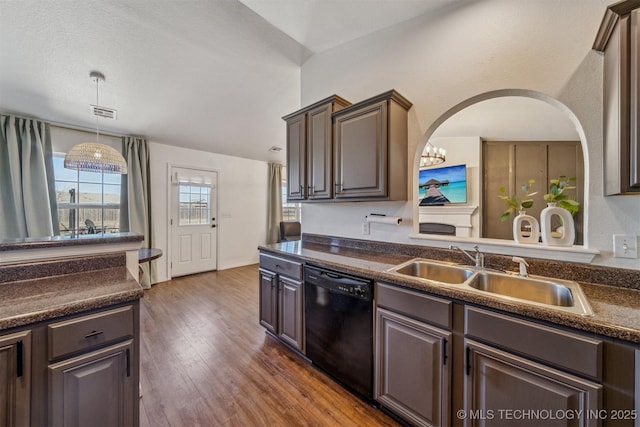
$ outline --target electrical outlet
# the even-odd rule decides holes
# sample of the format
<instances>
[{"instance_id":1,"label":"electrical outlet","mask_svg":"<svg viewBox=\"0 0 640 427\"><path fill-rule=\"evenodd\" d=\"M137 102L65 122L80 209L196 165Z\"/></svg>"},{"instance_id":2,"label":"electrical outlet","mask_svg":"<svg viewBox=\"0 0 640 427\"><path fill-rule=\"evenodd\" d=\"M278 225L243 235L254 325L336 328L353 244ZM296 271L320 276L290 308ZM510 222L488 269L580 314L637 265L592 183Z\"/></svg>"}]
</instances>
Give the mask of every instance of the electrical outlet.
<instances>
[{"instance_id":1,"label":"electrical outlet","mask_svg":"<svg viewBox=\"0 0 640 427\"><path fill-rule=\"evenodd\" d=\"M365 220L362 224L362 234L365 235L369 235L370 233L370 223L366 221Z\"/></svg>"},{"instance_id":2,"label":"electrical outlet","mask_svg":"<svg viewBox=\"0 0 640 427\"><path fill-rule=\"evenodd\" d=\"M637 236L631 235L613 235L613 247L614 257L619 258L638 258L638 251Z\"/></svg>"}]
</instances>

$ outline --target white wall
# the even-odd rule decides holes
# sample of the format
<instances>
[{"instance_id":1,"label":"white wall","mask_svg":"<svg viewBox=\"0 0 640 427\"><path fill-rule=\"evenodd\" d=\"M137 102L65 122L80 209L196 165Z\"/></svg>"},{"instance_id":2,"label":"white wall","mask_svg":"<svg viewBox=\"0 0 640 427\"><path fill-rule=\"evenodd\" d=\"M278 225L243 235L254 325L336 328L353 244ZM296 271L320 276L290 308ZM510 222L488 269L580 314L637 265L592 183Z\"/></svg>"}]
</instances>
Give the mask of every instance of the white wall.
<instances>
[{"instance_id":1,"label":"white wall","mask_svg":"<svg viewBox=\"0 0 640 427\"><path fill-rule=\"evenodd\" d=\"M587 246L601 251L594 263L640 269L640 260L612 259L612 233L640 234L640 197L603 197L602 151L602 56L590 48L609 0L540 0L536 1L486 0L479 2L459 2L435 16L417 18L314 56L302 66L302 105L308 105L335 92L353 103L394 88L414 103L409 113L409 165L416 164L415 152L424 146L424 134L447 111L468 98L490 91L513 88L537 91L557 99L577 117L586 147L584 151L588 176L586 199ZM421 242L408 238L413 229L412 201L406 202L307 204L303 206L303 232L416 244ZM362 236L360 224L364 215L373 212L400 215L406 220L398 227L371 224L371 235ZM409 186L416 171L409 171Z\"/></svg>"},{"instance_id":2,"label":"white wall","mask_svg":"<svg viewBox=\"0 0 640 427\"><path fill-rule=\"evenodd\" d=\"M218 269L220 270L258 262L257 246L265 243L266 237L268 163L264 162L159 144L150 143L150 155L152 186L152 206L154 241L154 246L162 249L165 255L157 260L158 282L169 280L168 265L168 192L169 186L168 165L206 169L218 171Z\"/></svg>"}]
</instances>

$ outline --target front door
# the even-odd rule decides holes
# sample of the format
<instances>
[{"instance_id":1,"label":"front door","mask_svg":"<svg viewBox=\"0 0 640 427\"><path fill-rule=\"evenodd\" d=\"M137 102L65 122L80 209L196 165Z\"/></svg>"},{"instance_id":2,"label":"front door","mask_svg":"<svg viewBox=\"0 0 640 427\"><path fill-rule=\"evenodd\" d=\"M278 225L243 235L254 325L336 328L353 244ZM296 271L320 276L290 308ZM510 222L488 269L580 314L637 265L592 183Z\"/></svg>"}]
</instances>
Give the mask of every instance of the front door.
<instances>
[{"instance_id":1,"label":"front door","mask_svg":"<svg viewBox=\"0 0 640 427\"><path fill-rule=\"evenodd\" d=\"M171 227L171 277L175 277L202 272L216 270L217 266L217 224L216 220L217 212L217 172L195 169L172 167L172 204Z\"/></svg>"}]
</instances>

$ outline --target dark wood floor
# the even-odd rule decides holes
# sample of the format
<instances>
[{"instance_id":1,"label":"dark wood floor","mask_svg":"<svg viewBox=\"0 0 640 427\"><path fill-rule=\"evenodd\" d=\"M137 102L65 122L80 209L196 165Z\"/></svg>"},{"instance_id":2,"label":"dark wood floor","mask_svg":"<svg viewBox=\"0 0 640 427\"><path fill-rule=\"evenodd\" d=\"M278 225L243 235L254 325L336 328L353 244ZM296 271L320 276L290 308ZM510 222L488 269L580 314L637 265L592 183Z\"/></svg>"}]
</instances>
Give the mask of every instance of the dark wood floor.
<instances>
[{"instance_id":1,"label":"dark wood floor","mask_svg":"<svg viewBox=\"0 0 640 427\"><path fill-rule=\"evenodd\" d=\"M397 426L395 422L379 410L353 396L302 359L266 334L258 322L258 271L257 265L184 277L158 284L146 291L141 304L141 381L143 396L140 402L140 426Z\"/></svg>"}]
</instances>

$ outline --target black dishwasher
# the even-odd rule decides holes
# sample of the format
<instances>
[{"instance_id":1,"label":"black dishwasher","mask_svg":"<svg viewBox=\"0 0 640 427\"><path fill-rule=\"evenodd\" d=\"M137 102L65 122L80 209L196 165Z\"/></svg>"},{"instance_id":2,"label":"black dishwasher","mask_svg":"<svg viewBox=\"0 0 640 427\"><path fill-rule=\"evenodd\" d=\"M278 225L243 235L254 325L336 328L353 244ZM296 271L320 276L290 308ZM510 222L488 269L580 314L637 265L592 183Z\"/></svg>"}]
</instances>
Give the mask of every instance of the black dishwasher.
<instances>
[{"instance_id":1,"label":"black dishwasher","mask_svg":"<svg viewBox=\"0 0 640 427\"><path fill-rule=\"evenodd\" d=\"M370 401L373 397L373 283L369 280L311 266L304 266L306 356L316 365L341 383Z\"/></svg>"}]
</instances>

